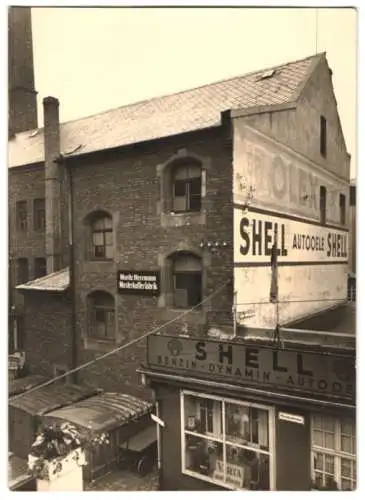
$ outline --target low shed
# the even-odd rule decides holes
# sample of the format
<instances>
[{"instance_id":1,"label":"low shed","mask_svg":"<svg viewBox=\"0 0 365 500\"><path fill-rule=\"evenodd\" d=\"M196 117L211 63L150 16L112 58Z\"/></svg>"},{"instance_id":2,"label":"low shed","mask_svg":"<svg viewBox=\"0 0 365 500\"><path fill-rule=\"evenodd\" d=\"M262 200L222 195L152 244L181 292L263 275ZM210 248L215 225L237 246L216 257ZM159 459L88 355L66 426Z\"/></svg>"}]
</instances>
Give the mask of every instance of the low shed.
<instances>
[{"instance_id":1,"label":"low shed","mask_svg":"<svg viewBox=\"0 0 365 500\"><path fill-rule=\"evenodd\" d=\"M40 417L46 413L58 409L94 395L97 391L88 387L84 387L71 384L52 384L45 387L41 387L31 392L27 392L9 397L9 449L17 456L21 458L27 458L32 444L34 441L38 427L40 423Z\"/></svg>"},{"instance_id":2,"label":"low shed","mask_svg":"<svg viewBox=\"0 0 365 500\"><path fill-rule=\"evenodd\" d=\"M98 435L104 433L108 434L109 442L98 445L87 453L87 465L84 470L84 477L86 481L90 481L106 472L118 459L122 444L133 438L134 439L138 436L142 439L156 440L156 430L155 425L151 425L152 421L150 415L153 407L152 403L129 395L117 393L102 393L68 406L47 413L42 419L44 423L49 424L62 421L73 423L84 436ZM146 429L150 429L149 436L146 437Z\"/></svg>"}]
</instances>

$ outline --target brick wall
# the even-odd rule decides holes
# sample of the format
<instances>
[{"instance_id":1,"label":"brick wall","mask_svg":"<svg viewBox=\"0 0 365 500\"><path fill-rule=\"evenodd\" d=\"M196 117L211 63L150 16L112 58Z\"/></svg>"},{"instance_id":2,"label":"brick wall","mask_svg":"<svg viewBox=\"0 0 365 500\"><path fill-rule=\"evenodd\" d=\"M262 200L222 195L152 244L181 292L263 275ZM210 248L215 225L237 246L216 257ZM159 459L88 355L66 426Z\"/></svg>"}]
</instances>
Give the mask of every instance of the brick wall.
<instances>
[{"instance_id":1,"label":"brick wall","mask_svg":"<svg viewBox=\"0 0 365 500\"><path fill-rule=\"evenodd\" d=\"M188 135L126 149L118 154L91 157L85 162L78 161L72 171L73 176L76 268L76 301L78 334L80 341L80 363L92 359L99 354L112 348L116 345L91 342L88 338L87 295L94 290L104 290L114 295L117 319L117 344L123 344L174 318L181 312L164 307L162 299L123 295L118 295L116 277L118 269L143 270L158 270L167 254L177 249L194 249L201 254L205 268L204 296L209 295L216 287L232 277L232 154L231 143L223 130ZM163 227L159 211L160 189L157 166L166 162L182 148L186 148L190 153L209 159L205 205L207 209L206 224L196 224L192 221L178 227ZM135 370L145 359L145 348L142 342L83 371L81 377L109 390L123 390L135 392L137 377ZM116 233L114 262L102 262L88 261L85 257L85 217L96 209L102 209L112 214ZM196 312L171 325L167 331L181 331L184 322L188 323L188 332L202 334L210 324L219 322L220 318L229 316L232 305L232 290L227 286L224 291L214 298L204 314ZM220 255L211 255L209 251L200 249L199 244L203 240L224 240L229 244Z\"/></svg>"},{"instance_id":2,"label":"brick wall","mask_svg":"<svg viewBox=\"0 0 365 500\"><path fill-rule=\"evenodd\" d=\"M55 365L67 367L71 365L70 327L71 311L71 306L69 298L65 295L51 294L43 292L25 292L25 326L26 336L25 340L26 362L31 372L41 374L49 377L53 376Z\"/></svg>"}]
</instances>

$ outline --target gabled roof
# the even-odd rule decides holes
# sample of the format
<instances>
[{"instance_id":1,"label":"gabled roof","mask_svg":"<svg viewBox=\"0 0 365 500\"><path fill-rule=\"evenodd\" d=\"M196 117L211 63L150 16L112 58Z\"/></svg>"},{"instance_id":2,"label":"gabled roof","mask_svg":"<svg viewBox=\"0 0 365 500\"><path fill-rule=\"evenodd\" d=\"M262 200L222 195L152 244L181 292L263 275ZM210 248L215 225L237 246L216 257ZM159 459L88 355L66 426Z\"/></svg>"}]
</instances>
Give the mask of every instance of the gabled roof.
<instances>
[{"instance_id":1,"label":"gabled roof","mask_svg":"<svg viewBox=\"0 0 365 500\"><path fill-rule=\"evenodd\" d=\"M39 278L35 279L23 284L16 286L16 289L22 291L37 291L60 292L64 292L69 286L70 282L69 269L65 267L65 269L55 272Z\"/></svg>"},{"instance_id":2,"label":"gabled roof","mask_svg":"<svg viewBox=\"0 0 365 500\"><path fill-rule=\"evenodd\" d=\"M300 60L192 89L162 97L158 97L117 108L95 115L61 124L60 136L61 140L61 154L72 156L128 145L221 125L221 113L228 110L286 105L297 101L304 86L317 64L324 54L320 54ZM8 142L8 159L9 167L28 165L44 161L44 139L43 128L18 134Z\"/></svg>"}]
</instances>

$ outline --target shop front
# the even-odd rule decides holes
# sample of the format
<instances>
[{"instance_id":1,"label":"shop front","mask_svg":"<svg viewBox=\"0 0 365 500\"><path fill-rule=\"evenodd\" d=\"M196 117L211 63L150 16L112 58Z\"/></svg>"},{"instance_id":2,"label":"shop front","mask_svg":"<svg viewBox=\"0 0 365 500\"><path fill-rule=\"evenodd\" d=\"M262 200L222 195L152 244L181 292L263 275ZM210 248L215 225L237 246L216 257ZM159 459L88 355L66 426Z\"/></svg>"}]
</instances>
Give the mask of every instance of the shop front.
<instances>
[{"instance_id":1,"label":"shop front","mask_svg":"<svg viewBox=\"0 0 365 500\"><path fill-rule=\"evenodd\" d=\"M159 457L161 490L269 490L354 489L356 485L355 390L355 353L318 352L307 348L281 348L271 345L246 344L242 338L223 342L218 340L155 335L148 338L147 363L141 370L155 392L159 422Z\"/></svg>"}]
</instances>

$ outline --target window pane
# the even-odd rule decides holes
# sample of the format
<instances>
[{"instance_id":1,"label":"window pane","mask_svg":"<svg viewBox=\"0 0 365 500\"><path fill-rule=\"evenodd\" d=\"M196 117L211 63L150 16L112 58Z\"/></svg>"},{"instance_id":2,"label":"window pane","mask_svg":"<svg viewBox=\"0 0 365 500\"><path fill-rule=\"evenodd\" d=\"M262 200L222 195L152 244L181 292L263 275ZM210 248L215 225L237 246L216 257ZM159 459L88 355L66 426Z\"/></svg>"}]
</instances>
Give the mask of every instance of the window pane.
<instances>
[{"instance_id":1,"label":"window pane","mask_svg":"<svg viewBox=\"0 0 365 500\"><path fill-rule=\"evenodd\" d=\"M94 249L94 256L98 258L104 258L105 256L105 247L103 246L95 246Z\"/></svg>"},{"instance_id":2,"label":"window pane","mask_svg":"<svg viewBox=\"0 0 365 500\"><path fill-rule=\"evenodd\" d=\"M113 253L114 255L113 247L111 244L110 246L106 246L105 249L105 258L109 259L113 259Z\"/></svg>"},{"instance_id":3,"label":"window pane","mask_svg":"<svg viewBox=\"0 0 365 500\"><path fill-rule=\"evenodd\" d=\"M190 194L193 195L199 195L200 198L201 192L201 179L200 177L198 178L192 179L189 181L190 187Z\"/></svg>"},{"instance_id":4,"label":"window pane","mask_svg":"<svg viewBox=\"0 0 365 500\"><path fill-rule=\"evenodd\" d=\"M175 197L184 197L186 194L187 188L187 184L185 180L175 180L174 185L174 190L173 192Z\"/></svg>"},{"instance_id":5,"label":"window pane","mask_svg":"<svg viewBox=\"0 0 365 500\"><path fill-rule=\"evenodd\" d=\"M197 305L201 302L202 296L202 291L201 274L196 273L192 273L187 276L187 282L188 304L189 306L193 306Z\"/></svg>"},{"instance_id":6,"label":"window pane","mask_svg":"<svg viewBox=\"0 0 365 500\"><path fill-rule=\"evenodd\" d=\"M227 403L226 406L226 440L235 443L243 445L247 444L251 446L255 446L267 450L269 446L268 437L269 433L268 424L268 411L255 408L246 407L242 405Z\"/></svg>"},{"instance_id":7,"label":"window pane","mask_svg":"<svg viewBox=\"0 0 365 500\"><path fill-rule=\"evenodd\" d=\"M105 244L108 245L112 245L113 243L113 235L112 231L105 231L104 236L105 234Z\"/></svg>"},{"instance_id":8,"label":"window pane","mask_svg":"<svg viewBox=\"0 0 365 500\"><path fill-rule=\"evenodd\" d=\"M324 441L323 436L324 438L322 431L313 430L313 444L317 446L323 447L324 445Z\"/></svg>"},{"instance_id":9,"label":"window pane","mask_svg":"<svg viewBox=\"0 0 365 500\"><path fill-rule=\"evenodd\" d=\"M323 420L323 429L329 432L335 433L335 419L331 417L327 417L326 415Z\"/></svg>"},{"instance_id":10,"label":"window pane","mask_svg":"<svg viewBox=\"0 0 365 500\"><path fill-rule=\"evenodd\" d=\"M334 456L328 455L326 453L325 458L325 472L332 475L334 474Z\"/></svg>"},{"instance_id":11,"label":"window pane","mask_svg":"<svg viewBox=\"0 0 365 500\"><path fill-rule=\"evenodd\" d=\"M325 433L324 446L329 449L334 449L335 447L335 445L334 434L330 433Z\"/></svg>"},{"instance_id":12,"label":"window pane","mask_svg":"<svg viewBox=\"0 0 365 500\"><path fill-rule=\"evenodd\" d=\"M347 453L353 453L352 443L352 439L353 438L341 436L341 451L343 451Z\"/></svg>"},{"instance_id":13,"label":"window pane","mask_svg":"<svg viewBox=\"0 0 365 500\"><path fill-rule=\"evenodd\" d=\"M102 232L94 232L93 235L93 242L95 246L103 246L104 244L104 233Z\"/></svg>"},{"instance_id":14,"label":"window pane","mask_svg":"<svg viewBox=\"0 0 365 500\"><path fill-rule=\"evenodd\" d=\"M340 422L341 429L341 433L344 434L349 435L347 436L355 435L355 422L349 419L342 419Z\"/></svg>"},{"instance_id":15,"label":"window pane","mask_svg":"<svg viewBox=\"0 0 365 500\"><path fill-rule=\"evenodd\" d=\"M352 461L348 459L343 459L345 458L341 459L341 476L348 478L351 478L352 476Z\"/></svg>"},{"instance_id":16,"label":"window pane","mask_svg":"<svg viewBox=\"0 0 365 500\"><path fill-rule=\"evenodd\" d=\"M226 448L226 483L236 488L252 489L264 491L270 489L269 459L269 455L268 455L238 447L227 445Z\"/></svg>"},{"instance_id":17,"label":"window pane","mask_svg":"<svg viewBox=\"0 0 365 500\"><path fill-rule=\"evenodd\" d=\"M202 398L194 396L184 396L184 426L185 430L205 435L213 436L220 439L222 436L222 428L221 421L222 409L221 402L206 398Z\"/></svg>"},{"instance_id":18,"label":"window pane","mask_svg":"<svg viewBox=\"0 0 365 500\"><path fill-rule=\"evenodd\" d=\"M208 440L208 439L186 434L185 437L185 465L187 469L204 476L207 476L218 481L224 482L223 445L213 440Z\"/></svg>"}]
</instances>

